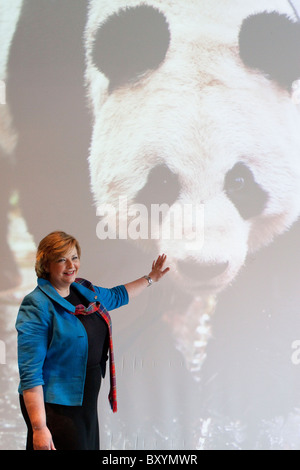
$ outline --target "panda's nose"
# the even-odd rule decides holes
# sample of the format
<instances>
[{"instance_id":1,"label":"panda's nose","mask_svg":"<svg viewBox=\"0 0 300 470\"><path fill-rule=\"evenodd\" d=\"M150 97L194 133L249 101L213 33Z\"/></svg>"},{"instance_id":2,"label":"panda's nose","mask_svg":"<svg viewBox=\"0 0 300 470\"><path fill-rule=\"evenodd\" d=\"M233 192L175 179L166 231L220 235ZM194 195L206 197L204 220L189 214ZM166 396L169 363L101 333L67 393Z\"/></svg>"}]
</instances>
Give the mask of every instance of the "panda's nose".
<instances>
[{"instance_id":1,"label":"panda's nose","mask_svg":"<svg viewBox=\"0 0 300 470\"><path fill-rule=\"evenodd\" d=\"M194 261L178 261L177 265L179 270L181 274L195 281L206 282L211 280L224 273L228 267L229 263L204 264Z\"/></svg>"}]
</instances>

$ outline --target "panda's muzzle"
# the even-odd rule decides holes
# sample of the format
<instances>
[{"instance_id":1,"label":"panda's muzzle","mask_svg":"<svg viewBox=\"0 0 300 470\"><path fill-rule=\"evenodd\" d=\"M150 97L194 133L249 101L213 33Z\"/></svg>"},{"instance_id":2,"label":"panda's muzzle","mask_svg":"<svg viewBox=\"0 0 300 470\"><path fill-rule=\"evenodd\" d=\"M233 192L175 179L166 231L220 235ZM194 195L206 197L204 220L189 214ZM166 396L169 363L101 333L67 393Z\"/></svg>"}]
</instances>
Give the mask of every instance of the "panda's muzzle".
<instances>
[{"instance_id":1,"label":"panda's muzzle","mask_svg":"<svg viewBox=\"0 0 300 470\"><path fill-rule=\"evenodd\" d=\"M194 261L185 261L179 260L177 263L178 270L182 276L192 280L195 283L206 283L212 281L218 277L225 273L228 268L229 264L228 262L224 263L214 263L204 264Z\"/></svg>"}]
</instances>

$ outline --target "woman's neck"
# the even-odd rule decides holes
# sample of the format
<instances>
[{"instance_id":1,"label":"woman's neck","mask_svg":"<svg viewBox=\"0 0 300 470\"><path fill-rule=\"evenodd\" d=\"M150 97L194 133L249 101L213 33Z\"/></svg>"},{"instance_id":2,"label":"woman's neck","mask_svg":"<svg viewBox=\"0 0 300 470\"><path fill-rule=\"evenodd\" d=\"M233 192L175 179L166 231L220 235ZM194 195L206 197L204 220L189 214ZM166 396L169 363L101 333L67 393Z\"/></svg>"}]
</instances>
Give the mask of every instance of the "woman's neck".
<instances>
[{"instance_id":1,"label":"woman's neck","mask_svg":"<svg viewBox=\"0 0 300 470\"><path fill-rule=\"evenodd\" d=\"M70 295L70 286L63 287L59 286L56 286L52 284L55 289L58 293L58 294L64 298Z\"/></svg>"}]
</instances>

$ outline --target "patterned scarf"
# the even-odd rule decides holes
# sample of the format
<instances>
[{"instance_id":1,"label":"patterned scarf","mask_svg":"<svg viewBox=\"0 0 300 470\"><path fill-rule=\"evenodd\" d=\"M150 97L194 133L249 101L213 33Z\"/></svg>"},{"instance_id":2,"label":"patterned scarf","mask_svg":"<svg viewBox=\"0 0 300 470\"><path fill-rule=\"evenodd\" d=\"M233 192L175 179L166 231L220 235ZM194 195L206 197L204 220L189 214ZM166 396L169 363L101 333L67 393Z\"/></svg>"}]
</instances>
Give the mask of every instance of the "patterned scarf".
<instances>
[{"instance_id":1,"label":"patterned scarf","mask_svg":"<svg viewBox=\"0 0 300 470\"><path fill-rule=\"evenodd\" d=\"M107 324L109 333L109 355L110 377L110 391L108 397L113 413L117 412L117 403L116 380L116 372L115 367L113 347L112 334L112 325L111 318L108 312L103 305L99 302L94 302L90 303L88 307L81 305L76 306L74 315L88 315L95 312L98 312ZM77 278L75 282L80 284L86 287L95 292L93 285L88 281L84 279Z\"/></svg>"}]
</instances>

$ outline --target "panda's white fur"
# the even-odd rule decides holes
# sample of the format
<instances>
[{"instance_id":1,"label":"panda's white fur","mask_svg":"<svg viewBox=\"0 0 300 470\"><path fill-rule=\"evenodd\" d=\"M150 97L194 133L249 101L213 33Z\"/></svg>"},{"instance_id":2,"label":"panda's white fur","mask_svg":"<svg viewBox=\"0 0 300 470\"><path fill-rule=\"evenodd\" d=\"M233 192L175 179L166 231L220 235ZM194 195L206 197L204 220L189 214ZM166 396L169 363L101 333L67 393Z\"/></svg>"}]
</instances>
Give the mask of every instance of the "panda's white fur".
<instances>
[{"instance_id":1,"label":"panda's white fur","mask_svg":"<svg viewBox=\"0 0 300 470\"><path fill-rule=\"evenodd\" d=\"M276 11L293 18L294 11L287 0L240 1L236 0L202 2L198 0L188 2L159 0L145 1L116 0L112 2L90 0L86 37L86 79L88 94L94 117L94 121L89 160L92 192L97 206L108 203L117 205L119 196L127 196L129 204L146 183L149 172L156 163L163 163L179 176L182 188L178 202L185 204L204 203L204 243L202 247L188 245L183 241L158 240L158 251L167 253L173 274L183 287L201 293L201 283L184 277L176 267L179 260L191 259L200 265L229 262L228 269L211 283L211 289L217 291L227 286L236 276L243 265L248 253L270 243L276 235L283 233L298 219L300 208L300 111L289 93L256 71L247 69L239 57L238 36L242 22L249 15L265 11ZM158 69L146 75L138 84L124 86L108 94L108 79L93 65L92 48L97 30L110 15L125 7L133 7L141 4L155 7L164 13L170 27L171 41L165 60ZM239 161L245 162L251 169L257 183L269 194L268 204L261 216L245 221L223 191L225 174Z\"/></svg>"}]
</instances>

